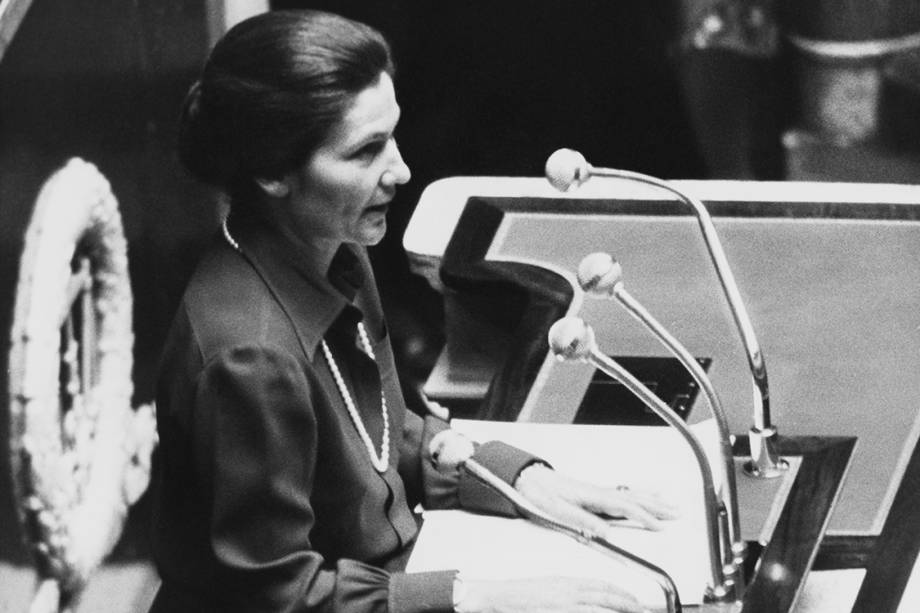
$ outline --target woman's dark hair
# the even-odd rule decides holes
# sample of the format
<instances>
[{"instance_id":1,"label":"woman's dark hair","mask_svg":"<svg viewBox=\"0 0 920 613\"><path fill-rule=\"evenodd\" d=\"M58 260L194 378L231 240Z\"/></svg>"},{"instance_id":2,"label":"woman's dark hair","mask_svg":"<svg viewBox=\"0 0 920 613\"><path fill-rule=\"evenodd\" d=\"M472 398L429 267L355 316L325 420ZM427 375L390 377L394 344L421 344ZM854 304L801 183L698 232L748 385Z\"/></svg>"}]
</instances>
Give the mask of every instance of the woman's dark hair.
<instances>
[{"instance_id":1,"label":"woman's dark hair","mask_svg":"<svg viewBox=\"0 0 920 613\"><path fill-rule=\"evenodd\" d=\"M199 179L236 196L253 188L254 178L278 178L304 162L326 138L334 125L344 115L355 95L375 82L383 71L393 75L393 63L389 45L378 31L368 26L333 14L317 11L270 11L243 21L229 30L213 49L201 75L186 97L179 127L179 155L186 168Z\"/></svg>"}]
</instances>

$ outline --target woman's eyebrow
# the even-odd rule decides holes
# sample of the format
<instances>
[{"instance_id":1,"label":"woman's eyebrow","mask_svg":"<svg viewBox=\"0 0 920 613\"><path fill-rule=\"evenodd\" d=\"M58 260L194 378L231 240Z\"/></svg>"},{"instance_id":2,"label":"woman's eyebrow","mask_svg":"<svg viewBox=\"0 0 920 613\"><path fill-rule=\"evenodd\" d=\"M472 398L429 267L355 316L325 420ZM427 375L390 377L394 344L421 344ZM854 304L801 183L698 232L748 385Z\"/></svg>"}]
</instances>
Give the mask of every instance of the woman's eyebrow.
<instances>
[{"instance_id":1,"label":"woman's eyebrow","mask_svg":"<svg viewBox=\"0 0 920 613\"><path fill-rule=\"evenodd\" d=\"M392 130L376 129L362 135L352 142L351 147L358 147L368 143L383 140L387 140L392 136L395 131L395 122Z\"/></svg>"},{"instance_id":2,"label":"woman's eyebrow","mask_svg":"<svg viewBox=\"0 0 920 613\"><path fill-rule=\"evenodd\" d=\"M393 135L401 117L401 109L397 107L390 129L375 128L357 138L348 145L350 147L359 147L367 143L379 140L387 140Z\"/></svg>"}]
</instances>

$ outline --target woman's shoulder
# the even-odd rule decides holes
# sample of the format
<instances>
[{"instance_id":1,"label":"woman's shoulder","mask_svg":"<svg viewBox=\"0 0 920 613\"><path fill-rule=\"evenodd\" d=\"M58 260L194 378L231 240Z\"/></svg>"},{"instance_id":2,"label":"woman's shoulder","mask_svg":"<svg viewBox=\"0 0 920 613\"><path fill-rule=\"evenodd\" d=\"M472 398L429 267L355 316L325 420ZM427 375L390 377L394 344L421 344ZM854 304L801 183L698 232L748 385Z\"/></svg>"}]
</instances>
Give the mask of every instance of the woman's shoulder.
<instances>
[{"instance_id":1,"label":"woman's shoulder","mask_svg":"<svg viewBox=\"0 0 920 613\"><path fill-rule=\"evenodd\" d=\"M234 347L265 347L296 354L300 353L299 345L291 342L298 337L289 319L267 286L256 272L239 254L227 249L215 248L205 254L187 285L180 307L187 329L185 333L193 336L205 361L215 354Z\"/></svg>"}]
</instances>

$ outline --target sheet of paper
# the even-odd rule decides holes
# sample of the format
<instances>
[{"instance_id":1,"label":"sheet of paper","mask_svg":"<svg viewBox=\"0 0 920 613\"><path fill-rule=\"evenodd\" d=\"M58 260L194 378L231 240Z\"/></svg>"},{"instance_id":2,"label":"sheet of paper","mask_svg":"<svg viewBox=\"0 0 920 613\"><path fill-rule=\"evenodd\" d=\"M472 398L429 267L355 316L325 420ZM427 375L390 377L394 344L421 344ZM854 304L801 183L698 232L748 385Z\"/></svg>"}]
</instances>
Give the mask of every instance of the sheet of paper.
<instances>
[{"instance_id":1,"label":"sheet of paper","mask_svg":"<svg viewBox=\"0 0 920 613\"><path fill-rule=\"evenodd\" d=\"M540 456L552 464L557 471L600 485L622 485L659 493L679 508L680 518L666 522L663 531L653 532L622 523L612 525L608 537L614 544L664 569L674 579L683 604L699 603L710 580L701 476L690 447L673 428L646 426L600 426L494 422L455 420L452 426L476 440L502 440ZM523 520L476 515L460 511L425 511L425 523L406 571L411 572L441 569L459 569L465 576L494 579L531 576L567 575L605 577L630 587L647 606L659 607L663 599L659 588L607 554L582 545L570 537L540 527ZM713 459L718 446L714 423L707 421L691 427Z\"/></svg>"}]
</instances>

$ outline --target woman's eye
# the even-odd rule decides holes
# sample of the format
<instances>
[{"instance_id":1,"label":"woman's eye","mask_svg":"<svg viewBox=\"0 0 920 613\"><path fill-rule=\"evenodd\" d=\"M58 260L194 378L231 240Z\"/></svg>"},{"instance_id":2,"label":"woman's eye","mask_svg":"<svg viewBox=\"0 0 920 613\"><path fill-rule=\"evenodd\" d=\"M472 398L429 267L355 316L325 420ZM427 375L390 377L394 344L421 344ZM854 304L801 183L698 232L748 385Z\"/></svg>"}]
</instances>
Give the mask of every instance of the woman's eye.
<instances>
[{"instance_id":1,"label":"woman's eye","mask_svg":"<svg viewBox=\"0 0 920 613\"><path fill-rule=\"evenodd\" d=\"M373 142L366 144L355 152L354 157L364 159L374 157L380 153L386 145L386 141L373 141Z\"/></svg>"}]
</instances>

